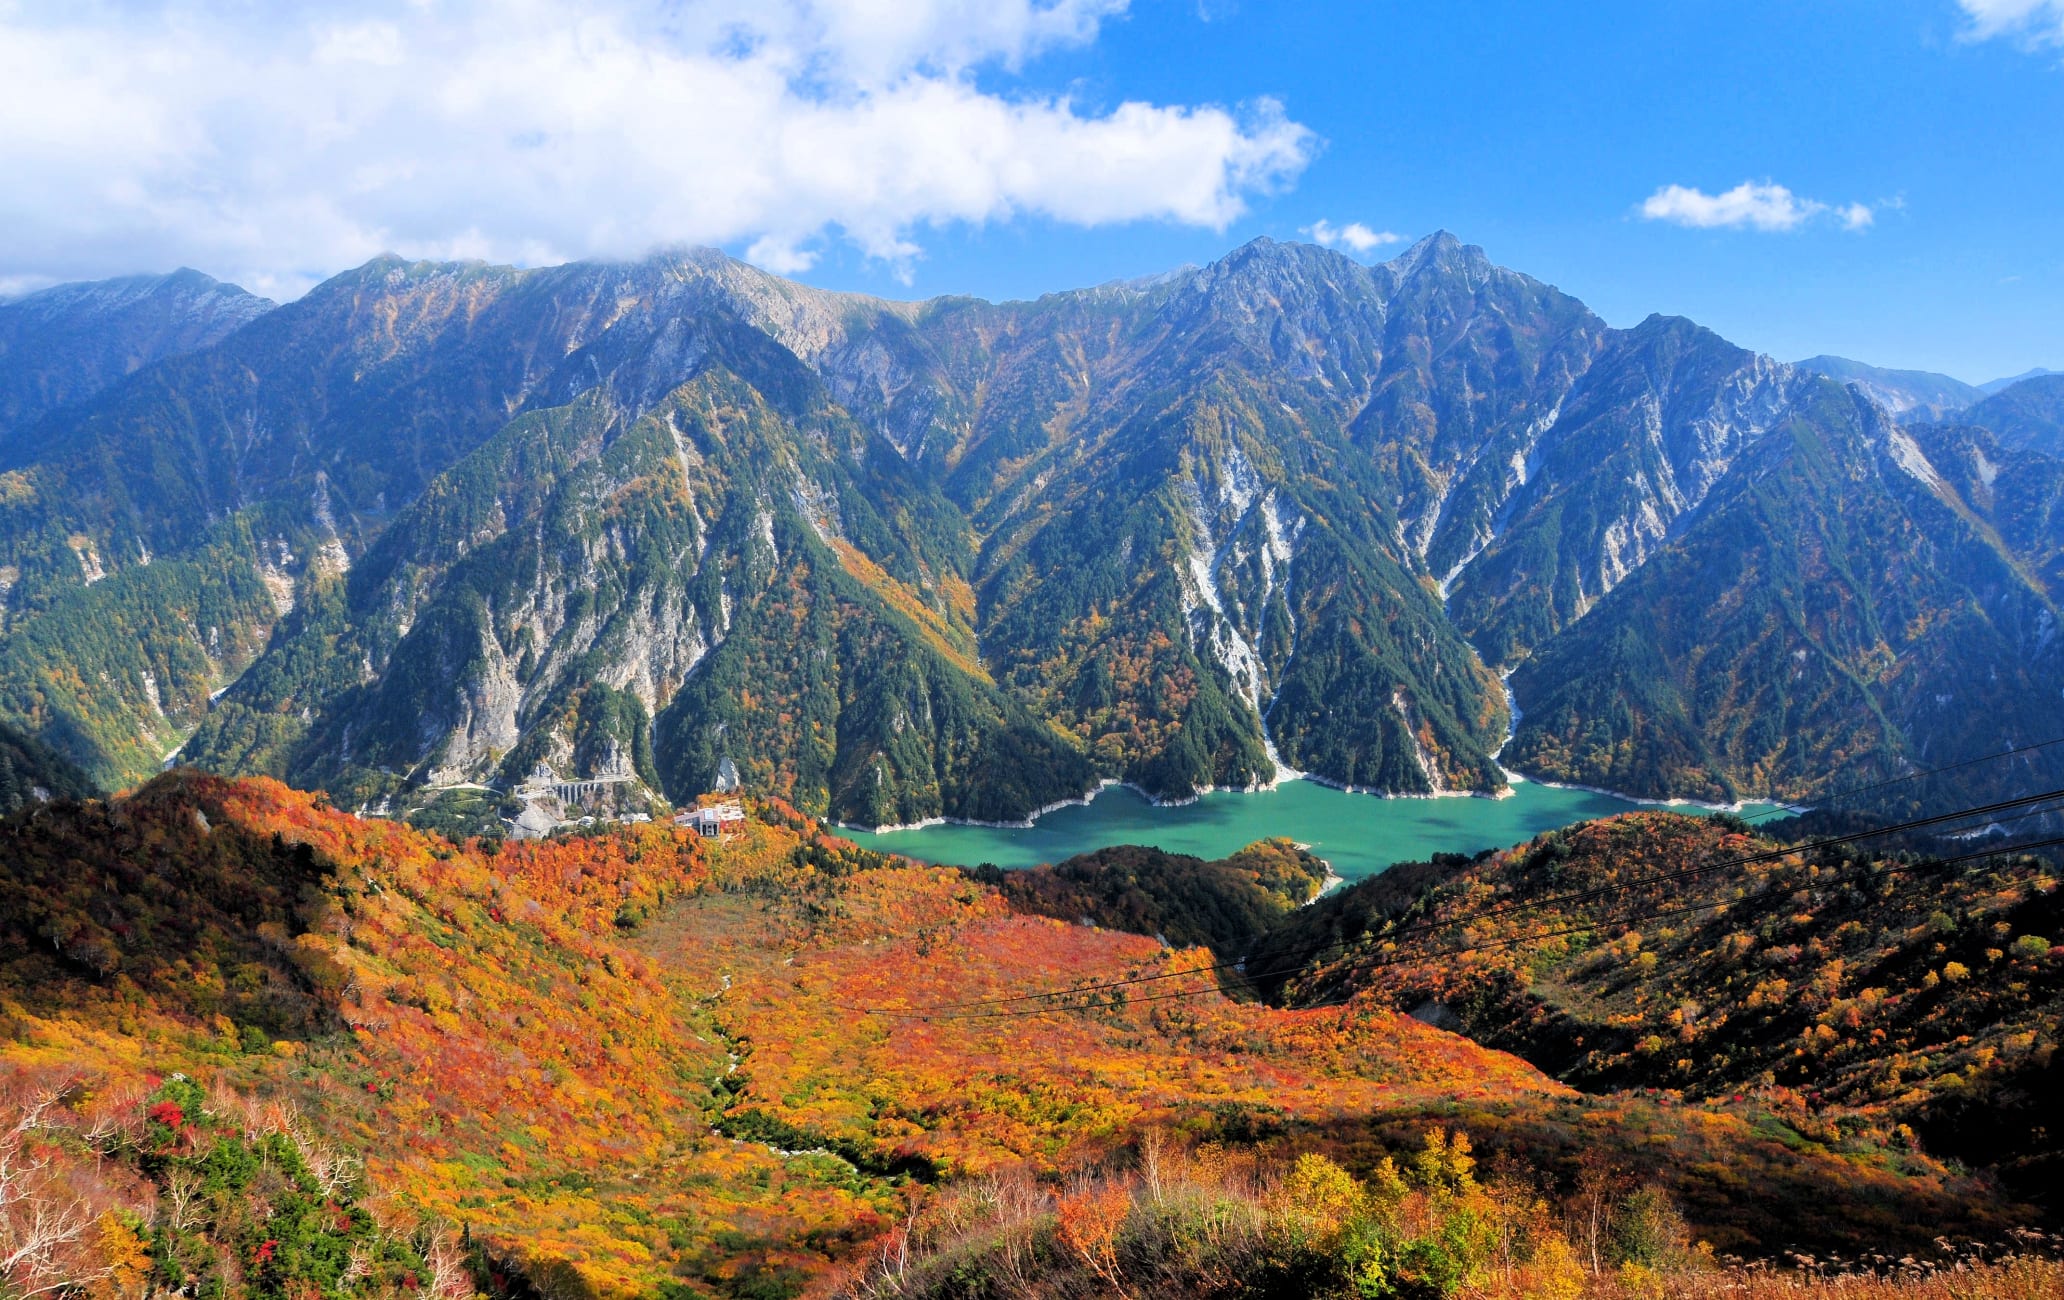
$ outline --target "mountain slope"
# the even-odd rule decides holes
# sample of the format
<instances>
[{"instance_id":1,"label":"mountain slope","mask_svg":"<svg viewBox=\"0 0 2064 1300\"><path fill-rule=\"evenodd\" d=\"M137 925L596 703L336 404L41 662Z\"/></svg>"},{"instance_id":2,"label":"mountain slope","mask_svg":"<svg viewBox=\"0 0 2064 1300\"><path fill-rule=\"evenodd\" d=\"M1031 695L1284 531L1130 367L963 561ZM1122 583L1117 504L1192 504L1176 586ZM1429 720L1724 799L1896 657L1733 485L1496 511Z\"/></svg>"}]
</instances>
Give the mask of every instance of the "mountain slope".
<instances>
[{"instance_id":1,"label":"mountain slope","mask_svg":"<svg viewBox=\"0 0 2064 1300\"><path fill-rule=\"evenodd\" d=\"M0 817L27 806L53 799L85 799L97 793L90 779L63 755L13 727L0 724Z\"/></svg>"},{"instance_id":2,"label":"mountain slope","mask_svg":"<svg viewBox=\"0 0 2064 1300\"><path fill-rule=\"evenodd\" d=\"M2064 375L2049 374L2022 380L1995 393L1966 410L1958 421L1991 429L2007 446L2037 450L2064 457Z\"/></svg>"},{"instance_id":3,"label":"mountain slope","mask_svg":"<svg viewBox=\"0 0 2064 1300\"><path fill-rule=\"evenodd\" d=\"M719 844L661 824L524 843L458 845L383 819L357 817L276 784L173 773L117 801L57 805L0 824L0 1066L11 1083L0 1117L50 1087L36 1142L67 1167L123 1172L135 1121L161 1102L145 1171L182 1173L205 1109L252 1136L293 1130L297 1148L363 1160L359 1202L458 1227L495 1294L746 1297L826 1292L899 1247L913 1209L988 1188L1082 1189L1089 1177L1203 1144L1196 1155L1265 1188L1314 1155L1373 1179L1387 1156L1410 1167L1433 1128L1472 1135L1485 1166L1524 1174L1503 1192L1516 1218L1538 1223L1542 1198L1583 1192L1583 1169L1610 1166L1683 1206L1689 1230L1729 1251L1919 1248L1933 1234L1994 1234L2027 1215L1989 1183L1913 1151L1825 1133L1834 1124L1771 1088L1749 1101L1687 1108L1669 1097L1580 1095L1523 1063L1376 1003L1289 1010L1223 998L1204 951L1021 912L963 873L864 854L774 801L755 801L745 831ZM292 1186L231 1178L185 1209L173 1194L118 1227L179 1230L153 1264L277 1281L303 1267L320 1231L205 1237L201 1225L263 1225L303 1205ZM1270 850L1218 883L1265 889L1309 874ZM1008 1016L921 1014L943 1002L1056 994ZM1146 976L1182 999L1069 996L1071 987ZM365 1227L342 1198L305 1206L334 1232ZM96 1117L115 1119L93 1146L76 1145ZM272 1120L234 1103L254 1095Z\"/></svg>"},{"instance_id":4,"label":"mountain slope","mask_svg":"<svg viewBox=\"0 0 2064 1300\"><path fill-rule=\"evenodd\" d=\"M986 534L977 584L985 608L984 644L1009 649L1004 673L1069 721L1093 752L1129 766L1174 731L1173 752L1120 773L1160 791L1270 779L1277 766L1304 769L1337 783L1413 792L1500 784L1487 755L1502 731L1503 711L1492 683L1442 616L1426 580L1427 548L1466 546L1472 519L1502 502L1503 480L1493 473L1456 487L1500 439L1518 440L1585 361L1602 326L1577 303L1439 235L1386 267L1368 268L1319 249L1258 241L1204 270L1035 306L1042 317L1100 307L1123 323L1113 346L1075 348L1080 377L1055 379L1048 355L1001 354L998 390L1030 411L979 403L972 448L951 482ZM1004 436L1020 455L994 462L981 459ZM969 478L968 463L991 465L989 483Z\"/></svg>"},{"instance_id":5,"label":"mountain slope","mask_svg":"<svg viewBox=\"0 0 2064 1300\"><path fill-rule=\"evenodd\" d=\"M10 635L0 651L0 691L12 692L16 714L112 784L142 776L206 714L208 694L238 677L300 597L295 588L341 574L430 482L524 409L564 404L606 375L630 404L648 403L696 370L695 329L708 286L690 262L667 260L626 268L577 267L530 273L475 266L407 265L389 257L331 281L212 350L150 366L118 389L52 419L36 446L0 450L0 572ZM203 618L181 596L154 594L176 562L195 562L233 598ZM105 639L106 609L142 602L162 617L127 617L122 637ZM75 691L51 663L94 662L93 689ZM8 665L17 643L35 639L48 649Z\"/></svg>"},{"instance_id":6,"label":"mountain slope","mask_svg":"<svg viewBox=\"0 0 2064 1300\"><path fill-rule=\"evenodd\" d=\"M1925 371L1886 369L1840 357L1821 355L1794 363L1794 368L1861 387L1869 397L1904 422L1943 420L1983 399L1989 390L1962 382L1949 376Z\"/></svg>"},{"instance_id":7,"label":"mountain slope","mask_svg":"<svg viewBox=\"0 0 2064 1300\"><path fill-rule=\"evenodd\" d=\"M2064 921L2054 868L2036 858L2004 856L1952 864L1852 847L1790 857L1722 822L1667 814L1639 814L1568 828L1507 852L1429 864L1413 891L1380 879L1346 889L1289 918L1266 943L1314 954L1311 965L1275 992L1289 1003L1337 999L1348 988L1524 1056L1566 1081L1590 1090L1662 1086L1696 1100L1783 1089L1825 1134L1927 1150L2000 1169L2016 1192L2055 1202L2059 1163L2057 1064L2049 1044L2064 1006L2064 964L2049 942ZM1478 950L1459 960L1416 952L1411 933L1463 927ZM1389 963L1369 960L1394 943L1404 954ZM1675 873L1667 885L1640 884L1658 873Z\"/></svg>"},{"instance_id":8,"label":"mountain slope","mask_svg":"<svg viewBox=\"0 0 2064 1300\"><path fill-rule=\"evenodd\" d=\"M1510 666L1584 614L1676 531L1677 521L1697 509L1740 454L1777 422L1798 388L1797 377L1768 359L1735 347L1687 320L1657 316L1630 331L1614 331L1524 460L1515 463L1516 490L1500 519L1496 537L1451 584L1448 611L1490 662Z\"/></svg>"},{"instance_id":9,"label":"mountain slope","mask_svg":"<svg viewBox=\"0 0 2064 1300\"><path fill-rule=\"evenodd\" d=\"M914 455L919 472L877 506L939 533L947 550L891 574L981 675L991 674L1016 703L1061 723L1099 771L1170 794L1274 778L1262 716L1280 709L1288 762L1344 783L1414 791L1498 783L1486 754L1504 727L1495 686L1442 619L1393 523L1367 516L1383 493L1344 425L1367 381L1351 371L1381 353L1384 296L1411 279L1316 250L1259 246L1207 276L1023 307L906 309L803 291L710 255L534 274L379 263L327 285L235 342L236 354L197 358L80 420L38 462L22 466L11 544L29 563L12 594L19 622L70 601L128 554L161 558L182 532L231 518L258 535L228 544L278 595L274 609L242 608L216 646L246 647L362 555L376 563L380 529L457 529L422 516L450 505L432 475L483 438L494 400L540 411L600 379L612 416L637 417L704 366L712 330L744 330L788 360L815 359L781 383L821 383L882 430L883 446ZM1033 458L989 459L1000 427L1056 419L1055 352L1013 350L1014 315L1098 324L1115 306L1139 335L1067 437ZM916 387L934 425L943 409L970 413L970 440L946 484L934 485L909 406ZM1286 282L1310 288L1304 327L1330 364L1280 378L1285 360L1305 351L1267 323ZM191 752L215 763L275 762L280 744L243 714L213 725L237 734ZM167 717L196 720L197 698L248 660L232 648L183 676ZM268 367L286 405L239 420L222 376ZM653 732L680 781L712 771L716 752L671 724ZM985 809L1006 816L1079 791L1090 776L1071 789L1007 786ZM929 378L870 390L865 376L907 353ZM1423 274L1460 277L1464 308L1488 266L1476 252L1458 269L1430 259ZM829 762L793 754L765 761L822 789ZM571 349L544 377L501 360L536 349ZM139 771L135 747L102 747L96 758L109 777ZM585 315L606 294L619 305L597 334ZM431 715L399 703L381 715L402 728ZM155 717L148 691L130 687L128 716ZM136 684L165 676L141 661L113 675ZM971 538L940 489L977 511ZM480 662L455 650L440 671L466 675ZM1016 762L1031 734L1019 726L1020 742L982 762ZM430 775L419 754L378 765ZM1294 654L1300 620L1316 630L1302 659ZM867 707L894 724L879 682ZM390 496L420 495L412 514L395 514ZM1316 581L1293 592L1287 575L1300 564ZM180 657L144 638L144 659ZM960 334L986 312L987 339ZM1253 397L1269 384L1281 387L1273 406ZM408 423L381 416L406 401ZM471 355L487 365L459 382ZM850 493L842 513L868 514Z\"/></svg>"},{"instance_id":10,"label":"mountain slope","mask_svg":"<svg viewBox=\"0 0 2064 1300\"><path fill-rule=\"evenodd\" d=\"M1715 489L1693 523L1573 626L1519 668L1511 683L1527 712L1507 753L1525 771L1642 794L1729 800L1754 792L1797 798L1890 775L1903 759L1948 761L2064 733L2055 608L1909 434L1859 396L1818 380ZM1970 793L2017 782L2027 774L1995 765L1968 777ZM2056 761L2040 755L2031 761L2048 773Z\"/></svg>"},{"instance_id":11,"label":"mountain slope","mask_svg":"<svg viewBox=\"0 0 2064 1300\"><path fill-rule=\"evenodd\" d=\"M1017 303L897 302L811 290L705 250L536 270L376 259L201 351L161 361L45 419L35 443L0 450L0 712L113 787L142 778L174 751L224 771L276 773L376 805L456 783L606 775L686 798L730 777L855 822L1015 818L1108 778L1172 798L1304 772L1340 785L1399 793L1499 790L1509 712L1494 669L1511 669L1528 714L1506 759L1524 771L1672 795L1817 794L1846 779L1997 747L2005 719L2049 717L2035 686L2060 537L2055 483L2024 431L1956 451L1960 488L1867 395L1743 350L1680 318L1613 331L1577 301L1441 233L1376 267L1315 247L1257 240L1209 266ZM1846 610L1828 676L1798 677L1783 636L1749 646L1722 611L1745 599L1764 609ZM1824 465L1772 509L1752 508L1770 467L1809 442ZM1847 511L1950 569L1918 577L1841 529ZM1956 664L2020 712L1949 715ZM1726 554L1778 556L1774 592Z\"/></svg>"},{"instance_id":12,"label":"mountain slope","mask_svg":"<svg viewBox=\"0 0 2064 1300\"><path fill-rule=\"evenodd\" d=\"M0 303L0 449L55 409L91 397L152 361L208 348L272 308L273 303L190 269L169 274L60 285Z\"/></svg>"},{"instance_id":13,"label":"mountain slope","mask_svg":"<svg viewBox=\"0 0 2064 1300\"><path fill-rule=\"evenodd\" d=\"M1989 429L1963 424L1911 426L1910 432L1929 464L1940 474L1951 498L1961 503L1975 525L1992 537L2029 583L2055 600L2064 593L2064 458L2025 447L2017 449Z\"/></svg>"},{"instance_id":14,"label":"mountain slope","mask_svg":"<svg viewBox=\"0 0 2064 1300\"><path fill-rule=\"evenodd\" d=\"M816 811L875 824L950 815L993 819L1074 795L1093 778L1073 749L996 690L975 657L967 611L930 593L953 586L966 559L965 526L886 445L847 421L792 356L753 331L711 331L706 369L634 420L597 392L520 418L440 479L387 530L330 600L336 614L299 620L216 706L188 751L194 762L232 767L257 765L358 801L396 793L400 782L519 781L541 762L574 779L627 770L682 800L710 787L727 760L752 782ZM730 367L759 373L757 389Z\"/></svg>"}]
</instances>

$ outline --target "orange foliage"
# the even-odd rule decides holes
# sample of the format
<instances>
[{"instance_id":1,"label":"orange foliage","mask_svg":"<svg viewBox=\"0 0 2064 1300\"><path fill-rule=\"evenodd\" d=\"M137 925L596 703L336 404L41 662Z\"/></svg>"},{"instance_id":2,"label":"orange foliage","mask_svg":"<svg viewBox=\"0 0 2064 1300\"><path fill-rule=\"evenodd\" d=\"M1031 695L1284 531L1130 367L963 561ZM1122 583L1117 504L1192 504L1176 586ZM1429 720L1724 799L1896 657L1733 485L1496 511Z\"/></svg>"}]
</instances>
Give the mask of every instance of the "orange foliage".
<instances>
[{"instance_id":1,"label":"orange foliage","mask_svg":"<svg viewBox=\"0 0 2064 1300\"><path fill-rule=\"evenodd\" d=\"M1231 1001L1213 991L1204 952L1170 950L1147 938L1012 914L995 892L954 871L865 855L776 800L757 802L746 834L716 844L660 824L488 848L345 814L278 784L176 774L109 808L49 809L9 825L15 859L0 876L14 900L51 906L68 950L30 934L0 950L0 1064L82 1068L115 1085L172 1069L296 1098L333 1138L363 1151L373 1183L404 1212L462 1223L493 1258L542 1279L566 1274L597 1295L651 1295L663 1281L696 1293L769 1278L826 1278L851 1265L905 1210L910 1179L1019 1168L1065 1175L1109 1158L1153 1125L1215 1139L1329 1146L1348 1162L1373 1163L1384 1127L1464 1107L1484 1149L1552 1129L1557 1143L1654 1146L1659 1135L1691 1166L1733 1167L1757 1136L1732 1117L1688 1130L1646 1102L1589 1103L1519 1060L1366 1002L1297 1012ZM1138 974L1190 972L1149 990L1204 989L1197 999L1149 1002L1111 997L1089 1011L1020 1003L971 1016L927 1009ZM171 881L224 902L213 929L162 951L146 942L184 907ZM270 1042L230 992L247 986L288 999L301 1026ZM1815 1187L1848 1171L1841 1161L1769 1144L1772 1175ZM1094 1254L1099 1205L1084 1202L1078 1238Z\"/></svg>"}]
</instances>

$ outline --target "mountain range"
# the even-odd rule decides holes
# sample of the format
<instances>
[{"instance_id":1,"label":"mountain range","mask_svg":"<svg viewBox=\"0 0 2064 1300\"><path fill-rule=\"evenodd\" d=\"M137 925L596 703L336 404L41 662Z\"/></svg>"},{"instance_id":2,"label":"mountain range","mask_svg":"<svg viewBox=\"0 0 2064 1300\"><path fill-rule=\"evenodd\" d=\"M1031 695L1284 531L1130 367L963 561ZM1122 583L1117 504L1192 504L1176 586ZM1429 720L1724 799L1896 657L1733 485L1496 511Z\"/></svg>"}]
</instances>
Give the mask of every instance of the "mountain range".
<instances>
[{"instance_id":1,"label":"mountain range","mask_svg":"<svg viewBox=\"0 0 2064 1300\"><path fill-rule=\"evenodd\" d=\"M1880 368L1838 356L1820 355L1795 363L1799 369L1826 376L1860 388L1902 420L1940 420L1966 409L1984 398L1989 390L1934 372Z\"/></svg>"},{"instance_id":2,"label":"mountain range","mask_svg":"<svg viewBox=\"0 0 2064 1300\"><path fill-rule=\"evenodd\" d=\"M58 286L0 302L0 446L56 408L92 397L138 369L163 358L212 346L276 304L189 268L160 276L138 276Z\"/></svg>"},{"instance_id":3,"label":"mountain range","mask_svg":"<svg viewBox=\"0 0 2064 1300\"><path fill-rule=\"evenodd\" d=\"M531 270L380 258L279 307L194 276L62 288L0 307L0 719L114 787L174 760L326 790L350 807L416 800L439 788L550 776L628 781L679 800L732 781L853 824L1018 817L1112 779L1170 798L1297 773L1384 793L1498 792L1511 770L1653 797L1797 799L2064 732L2054 594L2064 571L2059 380L2030 379L1936 423L1902 423L1874 386L1772 361L1677 317L1615 330L1578 301L1442 233L1374 267L1314 246L1257 241L1208 266L1022 302L894 301L810 289L707 250ZM1910 789L1914 799L1962 797L2064 768L2045 753Z\"/></svg>"},{"instance_id":4,"label":"mountain range","mask_svg":"<svg viewBox=\"0 0 2064 1300\"><path fill-rule=\"evenodd\" d=\"M2021 382L2034 378L2057 375L2063 372L2043 367L2035 367L2018 375L2000 378L1977 385L1981 391L1989 396Z\"/></svg>"},{"instance_id":5,"label":"mountain range","mask_svg":"<svg viewBox=\"0 0 2064 1300\"><path fill-rule=\"evenodd\" d=\"M2040 367L2015 375L1973 385L1938 372L1883 368L1843 357L1823 354L1794 363L1797 368L1861 387L1871 397L1904 421L1940 421L1956 415L1990 396L2028 380L2061 373Z\"/></svg>"}]
</instances>

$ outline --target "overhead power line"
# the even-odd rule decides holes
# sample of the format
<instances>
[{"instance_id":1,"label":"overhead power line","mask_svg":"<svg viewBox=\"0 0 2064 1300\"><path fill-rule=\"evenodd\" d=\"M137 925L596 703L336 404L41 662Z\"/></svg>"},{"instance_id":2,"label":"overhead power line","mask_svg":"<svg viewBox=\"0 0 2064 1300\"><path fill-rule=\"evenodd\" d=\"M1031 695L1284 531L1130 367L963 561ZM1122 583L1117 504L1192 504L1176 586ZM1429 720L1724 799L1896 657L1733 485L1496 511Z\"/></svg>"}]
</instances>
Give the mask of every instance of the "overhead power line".
<instances>
[{"instance_id":1,"label":"overhead power line","mask_svg":"<svg viewBox=\"0 0 2064 1300\"><path fill-rule=\"evenodd\" d=\"M1970 767L1994 762L2044 749L2064 743L2064 737L2057 737L1914 772L1822 796L1818 801L1820 806L1841 802L1866 793ZM1792 814L1794 809L1780 806L1745 816L1743 820L1753 822L1772 817Z\"/></svg>"}]
</instances>

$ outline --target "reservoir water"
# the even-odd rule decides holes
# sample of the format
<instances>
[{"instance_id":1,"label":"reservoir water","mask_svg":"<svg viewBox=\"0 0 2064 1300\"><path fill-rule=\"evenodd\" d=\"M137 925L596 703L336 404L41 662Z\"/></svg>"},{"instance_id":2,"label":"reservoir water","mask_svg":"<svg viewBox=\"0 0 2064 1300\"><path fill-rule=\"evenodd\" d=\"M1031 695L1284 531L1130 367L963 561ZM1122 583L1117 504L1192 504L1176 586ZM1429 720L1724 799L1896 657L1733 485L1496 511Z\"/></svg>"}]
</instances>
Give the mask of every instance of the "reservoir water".
<instances>
[{"instance_id":1,"label":"reservoir water","mask_svg":"<svg viewBox=\"0 0 2064 1300\"><path fill-rule=\"evenodd\" d=\"M1157 806L1129 787L1107 786L1089 803L1050 810L1025 829L945 825L877 832L846 830L839 832L864 847L902 854L925 862L1017 868L1056 862L1079 853L1117 844L1142 844L1210 859L1224 856L1258 839L1282 836L1307 844L1347 879L1360 879L1397 862L1425 859L1435 852L1472 852L1517 844L1543 831L1594 818L1631 811L1641 805L1609 795L1515 780L1509 798L1388 798L1348 793L1307 780L1289 780L1266 792L1212 792L1187 805ZM1743 808L1745 816L1768 811L1768 804Z\"/></svg>"}]
</instances>

